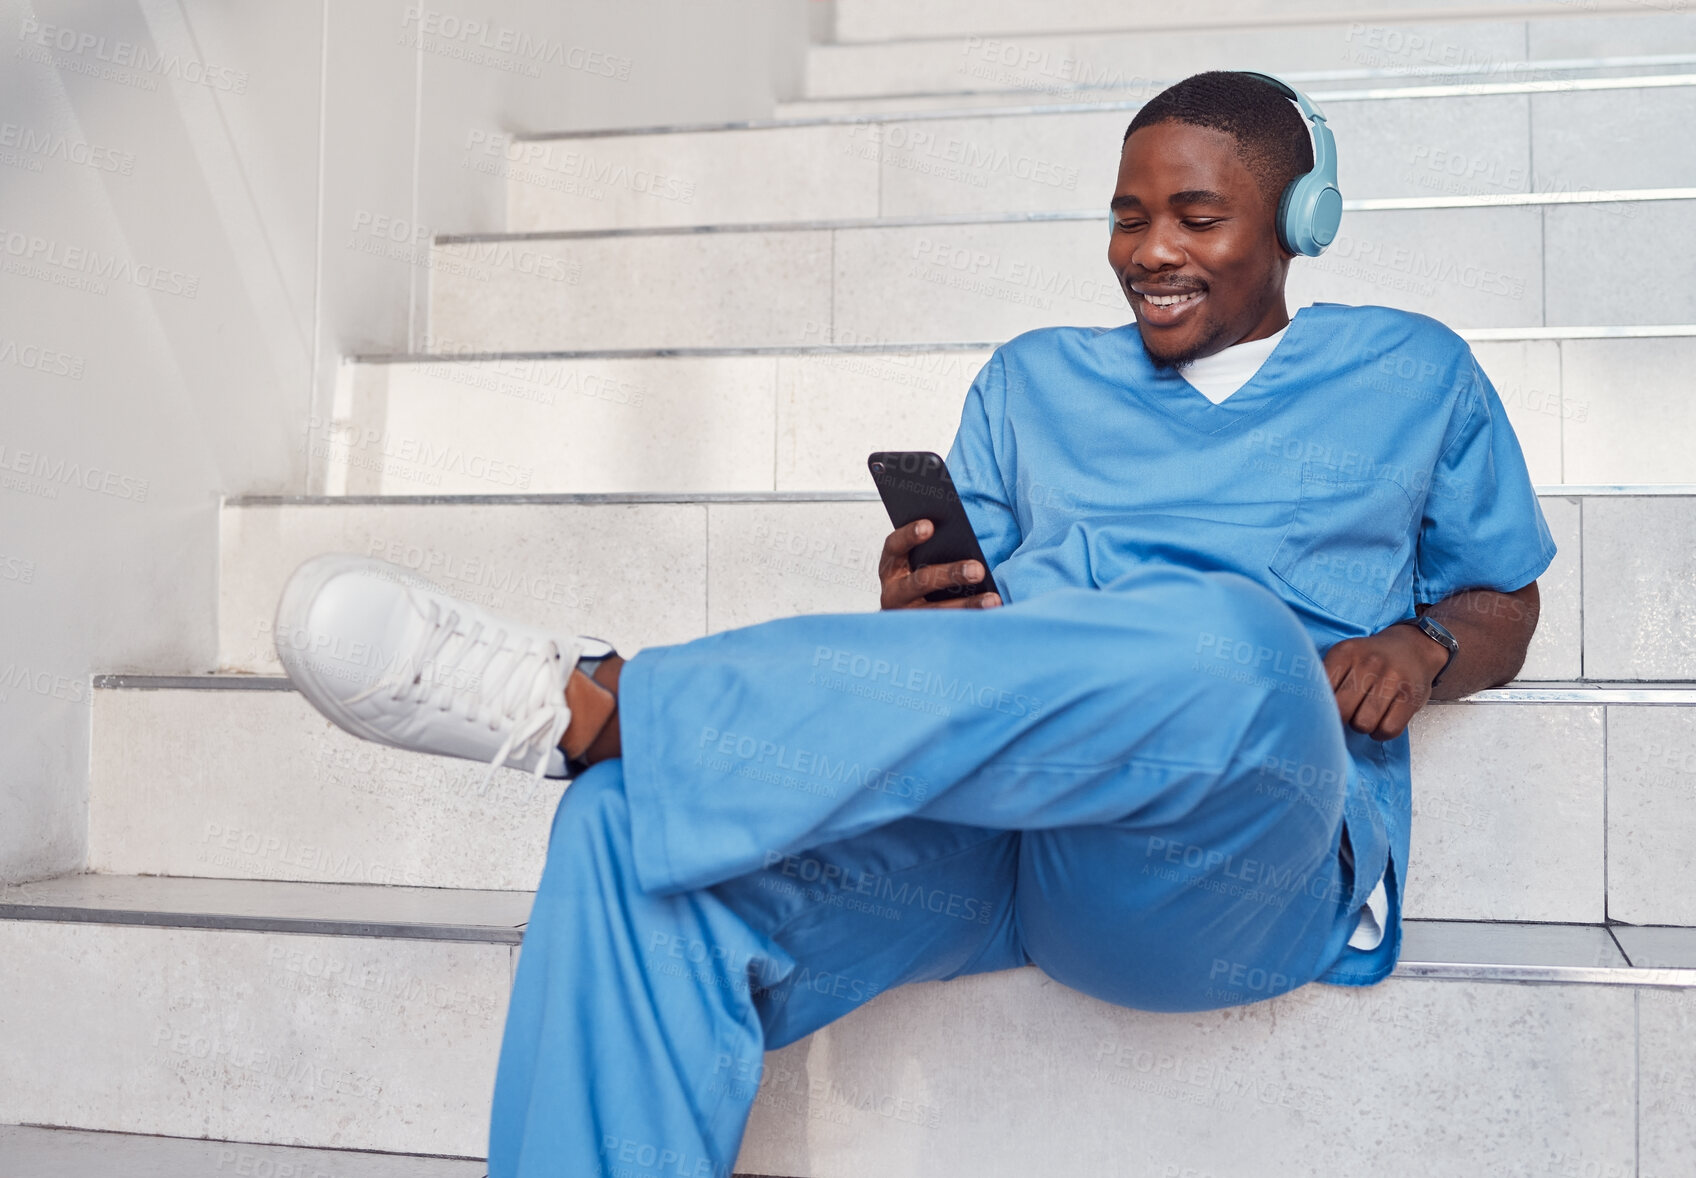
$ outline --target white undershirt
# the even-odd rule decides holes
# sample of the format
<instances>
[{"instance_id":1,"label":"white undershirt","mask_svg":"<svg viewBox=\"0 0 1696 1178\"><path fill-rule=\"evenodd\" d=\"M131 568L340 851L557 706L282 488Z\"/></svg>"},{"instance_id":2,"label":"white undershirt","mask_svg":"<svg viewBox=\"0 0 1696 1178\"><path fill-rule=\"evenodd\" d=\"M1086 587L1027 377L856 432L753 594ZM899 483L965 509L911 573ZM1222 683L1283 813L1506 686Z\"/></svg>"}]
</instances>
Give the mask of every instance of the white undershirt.
<instances>
[{"instance_id":1,"label":"white undershirt","mask_svg":"<svg viewBox=\"0 0 1696 1178\"><path fill-rule=\"evenodd\" d=\"M1288 329L1284 328L1263 339L1238 343L1212 355L1195 360L1180 368L1181 376L1215 405L1220 404L1248 383L1271 354ZM1366 950L1376 949L1381 943L1387 921L1387 892L1381 876L1360 914L1357 925L1348 942L1349 947ZM1352 856L1345 850L1348 862L1352 868Z\"/></svg>"},{"instance_id":2,"label":"white undershirt","mask_svg":"<svg viewBox=\"0 0 1696 1178\"><path fill-rule=\"evenodd\" d=\"M1350 947L1366 950L1376 949L1381 943L1387 923L1387 894L1383 877L1380 878L1359 915L1358 922L1347 943ZM1349 848L1344 848L1343 855L1352 868L1352 854Z\"/></svg>"},{"instance_id":3,"label":"white undershirt","mask_svg":"<svg viewBox=\"0 0 1696 1178\"><path fill-rule=\"evenodd\" d=\"M1181 375L1214 404L1219 404L1236 392L1251 379L1276 347L1288 328L1283 329L1263 339L1238 343L1212 355L1192 361L1178 369Z\"/></svg>"}]
</instances>

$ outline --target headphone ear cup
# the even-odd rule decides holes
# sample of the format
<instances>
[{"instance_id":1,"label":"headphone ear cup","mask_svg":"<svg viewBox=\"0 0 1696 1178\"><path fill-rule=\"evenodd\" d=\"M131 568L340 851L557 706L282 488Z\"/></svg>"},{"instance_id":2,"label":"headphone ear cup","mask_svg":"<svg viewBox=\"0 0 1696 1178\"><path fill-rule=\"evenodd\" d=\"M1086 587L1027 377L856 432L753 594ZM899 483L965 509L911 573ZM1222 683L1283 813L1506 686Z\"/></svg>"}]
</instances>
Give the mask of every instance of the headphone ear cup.
<instances>
[{"instance_id":1,"label":"headphone ear cup","mask_svg":"<svg viewBox=\"0 0 1696 1178\"><path fill-rule=\"evenodd\" d=\"M1343 202L1339 191L1334 185L1326 184L1315 196L1313 204L1311 235L1316 247L1314 251L1316 255L1321 252L1333 242L1339 229L1343 211Z\"/></svg>"},{"instance_id":2,"label":"headphone ear cup","mask_svg":"<svg viewBox=\"0 0 1696 1178\"><path fill-rule=\"evenodd\" d=\"M1281 239L1290 252L1304 256L1319 256L1334 238L1342 215L1342 203L1339 191L1323 177L1309 173L1292 182L1288 187L1280 203L1280 223Z\"/></svg>"},{"instance_id":3,"label":"headphone ear cup","mask_svg":"<svg viewBox=\"0 0 1696 1178\"><path fill-rule=\"evenodd\" d=\"M1280 197L1275 217L1275 230L1279 243L1288 251L1294 254L1303 253L1294 243L1296 236L1292 231L1292 210L1295 196L1303 178L1298 178L1286 185Z\"/></svg>"}]
</instances>

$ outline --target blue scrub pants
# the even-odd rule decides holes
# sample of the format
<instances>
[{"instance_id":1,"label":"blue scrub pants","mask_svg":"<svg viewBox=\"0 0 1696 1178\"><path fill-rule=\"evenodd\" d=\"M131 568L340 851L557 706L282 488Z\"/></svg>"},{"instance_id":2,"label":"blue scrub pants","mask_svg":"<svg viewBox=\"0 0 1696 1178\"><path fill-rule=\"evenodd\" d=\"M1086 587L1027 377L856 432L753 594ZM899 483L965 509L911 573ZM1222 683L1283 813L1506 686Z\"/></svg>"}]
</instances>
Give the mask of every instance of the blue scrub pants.
<instances>
[{"instance_id":1,"label":"blue scrub pants","mask_svg":"<svg viewBox=\"0 0 1696 1178\"><path fill-rule=\"evenodd\" d=\"M595 765L564 792L517 971L494 1094L490 1178L723 1178L730 1176L760 1079L763 1053L801 1038L894 986L1034 964L1063 984L1117 1005L1169 1012L1261 1001L1315 979L1338 958L1356 920L1349 869L1339 861L1348 765L1341 722L1314 645L1295 615L1267 589L1237 575L1149 564L1100 589L1063 589L987 611L904 611L792 617L641 652L624 665L619 692L624 757Z\"/></svg>"}]
</instances>

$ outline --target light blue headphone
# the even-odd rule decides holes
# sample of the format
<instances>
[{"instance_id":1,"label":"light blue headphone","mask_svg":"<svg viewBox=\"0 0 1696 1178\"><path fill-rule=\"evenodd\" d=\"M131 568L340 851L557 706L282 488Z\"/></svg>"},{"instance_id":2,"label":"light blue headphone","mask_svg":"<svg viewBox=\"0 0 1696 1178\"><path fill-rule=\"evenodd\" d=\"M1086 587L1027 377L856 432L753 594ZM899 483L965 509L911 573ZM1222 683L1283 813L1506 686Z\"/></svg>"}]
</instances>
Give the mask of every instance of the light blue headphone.
<instances>
[{"instance_id":1,"label":"light blue headphone","mask_svg":"<svg viewBox=\"0 0 1696 1178\"><path fill-rule=\"evenodd\" d=\"M1292 253L1307 256L1318 256L1335 238L1343 211L1342 199L1337 184L1337 156L1334 138L1322 112L1305 95L1275 76L1255 71L1238 71L1267 81L1296 103L1311 125L1314 161L1313 169L1289 183L1280 198L1276 220L1277 233L1281 243Z\"/></svg>"}]
</instances>

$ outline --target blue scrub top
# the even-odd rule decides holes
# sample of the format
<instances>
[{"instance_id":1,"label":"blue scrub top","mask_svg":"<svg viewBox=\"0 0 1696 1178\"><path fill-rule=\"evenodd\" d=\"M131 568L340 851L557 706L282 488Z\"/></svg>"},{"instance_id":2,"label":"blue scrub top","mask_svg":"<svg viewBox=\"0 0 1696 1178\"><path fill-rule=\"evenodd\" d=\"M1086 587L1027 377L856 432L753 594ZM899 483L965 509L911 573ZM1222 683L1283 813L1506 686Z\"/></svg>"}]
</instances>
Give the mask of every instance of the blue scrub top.
<instances>
[{"instance_id":1,"label":"blue scrub top","mask_svg":"<svg viewBox=\"0 0 1696 1178\"><path fill-rule=\"evenodd\" d=\"M1518 590L1546 570L1556 551L1503 405L1463 340L1434 319L1390 308L1319 303L1299 309L1273 352L1247 384L1216 406L1172 370L1152 365L1135 322L1119 328L1048 328L1021 335L998 349L972 384L947 464L1005 601L1020 601L1063 586L1101 587L1148 560L1243 574L1272 590L1298 614L1322 655L1340 639L1371 634L1415 613L1413 607L1470 588ZM1412 805L1408 735L1384 743L1345 729L1353 764L1346 811L1360 897L1389 868L1390 926L1378 950L1347 949L1324 981L1368 985L1390 973L1398 957Z\"/></svg>"}]
</instances>

